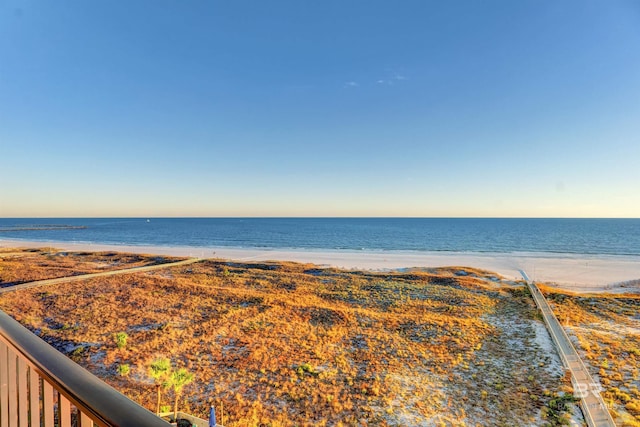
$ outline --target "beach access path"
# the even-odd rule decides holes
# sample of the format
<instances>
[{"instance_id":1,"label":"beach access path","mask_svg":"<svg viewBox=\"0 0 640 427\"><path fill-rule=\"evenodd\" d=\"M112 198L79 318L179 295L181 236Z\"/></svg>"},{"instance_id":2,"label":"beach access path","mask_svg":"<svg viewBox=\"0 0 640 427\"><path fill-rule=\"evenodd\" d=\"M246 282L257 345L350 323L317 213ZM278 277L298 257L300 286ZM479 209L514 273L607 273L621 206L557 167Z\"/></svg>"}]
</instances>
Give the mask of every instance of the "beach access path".
<instances>
[{"instance_id":1,"label":"beach access path","mask_svg":"<svg viewBox=\"0 0 640 427\"><path fill-rule=\"evenodd\" d=\"M580 404L585 420L590 427L615 427L615 423L608 410L600 392L601 386L594 381L551 308L548 302L535 283L531 281L524 270L520 270L535 301L541 311L548 330L560 354L563 366L570 371L575 396L581 399Z\"/></svg>"},{"instance_id":2,"label":"beach access path","mask_svg":"<svg viewBox=\"0 0 640 427\"><path fill-rule=\"evenodd\" d=\"M0 294L13 291L37 287L85 280L98 277L114 276L115 275L137 273L145 272L172 267L187 265L202 261L204 259L198 258L190 258L190 259L174 262L149 265L117 270L113 270L97 273L92 273L51 279L47 279L23 283L3 288L0 288Z\"/></svg>"}]
</instances>

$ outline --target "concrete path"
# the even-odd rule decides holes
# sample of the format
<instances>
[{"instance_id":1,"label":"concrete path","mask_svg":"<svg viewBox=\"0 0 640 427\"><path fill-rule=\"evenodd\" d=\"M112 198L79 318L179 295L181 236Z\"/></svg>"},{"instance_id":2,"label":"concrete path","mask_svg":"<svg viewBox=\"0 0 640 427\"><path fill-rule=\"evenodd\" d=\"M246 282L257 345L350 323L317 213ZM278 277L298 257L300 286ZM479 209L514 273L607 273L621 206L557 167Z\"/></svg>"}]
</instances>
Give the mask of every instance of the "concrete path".
<instances>
[{"instance_id":1,"label":"concrete path","mask_svg":"<svg viewBox=\"0 0 640 427\"><path fill-rule=\"evenodd\" d=\"M172 267L186 265L202 261L204 259L198 258L192 258L185 260L176 262L150 265L118 270L114 270L97 273L93 273L74 276L70 276L52 279L48 279L24 283L3 288L0 288L0 294L13 291L41 286L79 281L99 277L103 277L124 274L137 273L150 271Z\"/></svg>"},{"instance_id":2,"label":"concrete path","mask_svg":"<svg viewBox=\"0 0 640 427\"><path fill-rule=\"evenodd\" d=\"M566 333L557 319L546 299L535 284L531 282L525 272L520 270L522 275L526 282L537 305L541 311L548 330L560 354L564 368L570 370L575 396L581 399L580 404L587 424L591 427L615 427L615 423L610 414L600 393L601 386L593 380Z\"/></svg>"}]
</instances>

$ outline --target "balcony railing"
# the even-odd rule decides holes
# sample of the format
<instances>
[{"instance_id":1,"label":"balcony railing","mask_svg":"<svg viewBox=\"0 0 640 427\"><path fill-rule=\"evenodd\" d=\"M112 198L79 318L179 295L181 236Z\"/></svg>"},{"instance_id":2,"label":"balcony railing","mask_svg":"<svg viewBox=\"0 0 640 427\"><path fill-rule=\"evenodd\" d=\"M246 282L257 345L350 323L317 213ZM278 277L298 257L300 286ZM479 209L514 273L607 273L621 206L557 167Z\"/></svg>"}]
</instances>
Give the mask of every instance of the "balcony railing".
<instances>
[{"instance_id":1,"label":"balcony railing","mask_svg":"<svg viewBox=\"0 0 640 427\"><path fill-rule=\"evenodd\" d=\"M0 310L0 427L74 427L111 426L130 427L171 426L167 422L140 406L63 355L21 325L5 313Z\"/></svg>"}]
</instances>

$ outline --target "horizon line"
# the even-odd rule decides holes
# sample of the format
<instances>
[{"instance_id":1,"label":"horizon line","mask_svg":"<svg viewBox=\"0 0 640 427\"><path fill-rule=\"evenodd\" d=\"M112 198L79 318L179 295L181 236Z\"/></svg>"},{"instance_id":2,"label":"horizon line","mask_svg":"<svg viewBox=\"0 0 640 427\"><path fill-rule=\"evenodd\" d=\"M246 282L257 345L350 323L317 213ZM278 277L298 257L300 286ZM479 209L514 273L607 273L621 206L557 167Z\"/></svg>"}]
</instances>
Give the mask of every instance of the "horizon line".
<instances>
[{"instance_id":1,"label":"horizon line","mask_svg":"<svg viewBox=\"0 0 640 427\"><path fill-rule=\"evenodd\" d=\"M623 216L613 217L581 216L460 216L456 215L452 216L360 216L356 215L352 216L343 215L329 216L315 216L311 215L305 216L289 216L285 215L261 216L240 215L236 216L201 216L197 215L173 216L128 216L123 216L0 216L0 219L103 219L107 218L128 219L640 219L640 217Z\"/></svg>"}]
</instances>

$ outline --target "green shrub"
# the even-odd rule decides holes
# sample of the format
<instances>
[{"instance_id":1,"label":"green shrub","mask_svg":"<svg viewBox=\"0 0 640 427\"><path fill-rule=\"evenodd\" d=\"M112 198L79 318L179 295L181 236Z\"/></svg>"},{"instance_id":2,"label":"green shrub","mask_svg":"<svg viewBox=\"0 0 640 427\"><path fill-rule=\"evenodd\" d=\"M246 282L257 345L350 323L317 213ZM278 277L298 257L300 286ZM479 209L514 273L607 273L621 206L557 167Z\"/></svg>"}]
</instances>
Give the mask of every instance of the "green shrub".
<instances>
[{"instance_id":1,"label":"green shrub","mask_svg":"<svg viewBox=\"0 0 640 427\"><path fill-rule=\"evenodd\" d=\"M571 394L565 394L561 396L555 396L550 400L545 409L545 414L548 422L544 425L551 427L569 425L570 421L571 408L567 404L573 403L579 400Z\"/></svg>"},{"instance_id":2,"label":"green shrub","mask_svg":"<svg viewBox=\"0 0 640 427\"><path fill-rule=\"evenodd\" d=\"M123 349L125 348L127 344L128 336L125 332L119 332L115 334L115 341L118 349Z\"/></svg>"},{"instance_id":3,"label":"green shrub","mask_svg":"<svg viewBox=\"0 0 640 427\"><path fill-rule=\"evenodd\" d=\"M314 369L309 363L303 363L296 368L296 372L298 376L302 376L305 374L309 374L313 376L318 376L319 372Z\"/></svg>"},{"instance_id":4,"label":"green shrub","mask_svg":"<svg viewBox=\"0 0 640 427\"><path fill-rule=\"evenodd\" d=\"M128 376L130 372L130 365L128 364L121 364L117 366L117 371L120 376Z\"/></svg>"}]
</instances>

